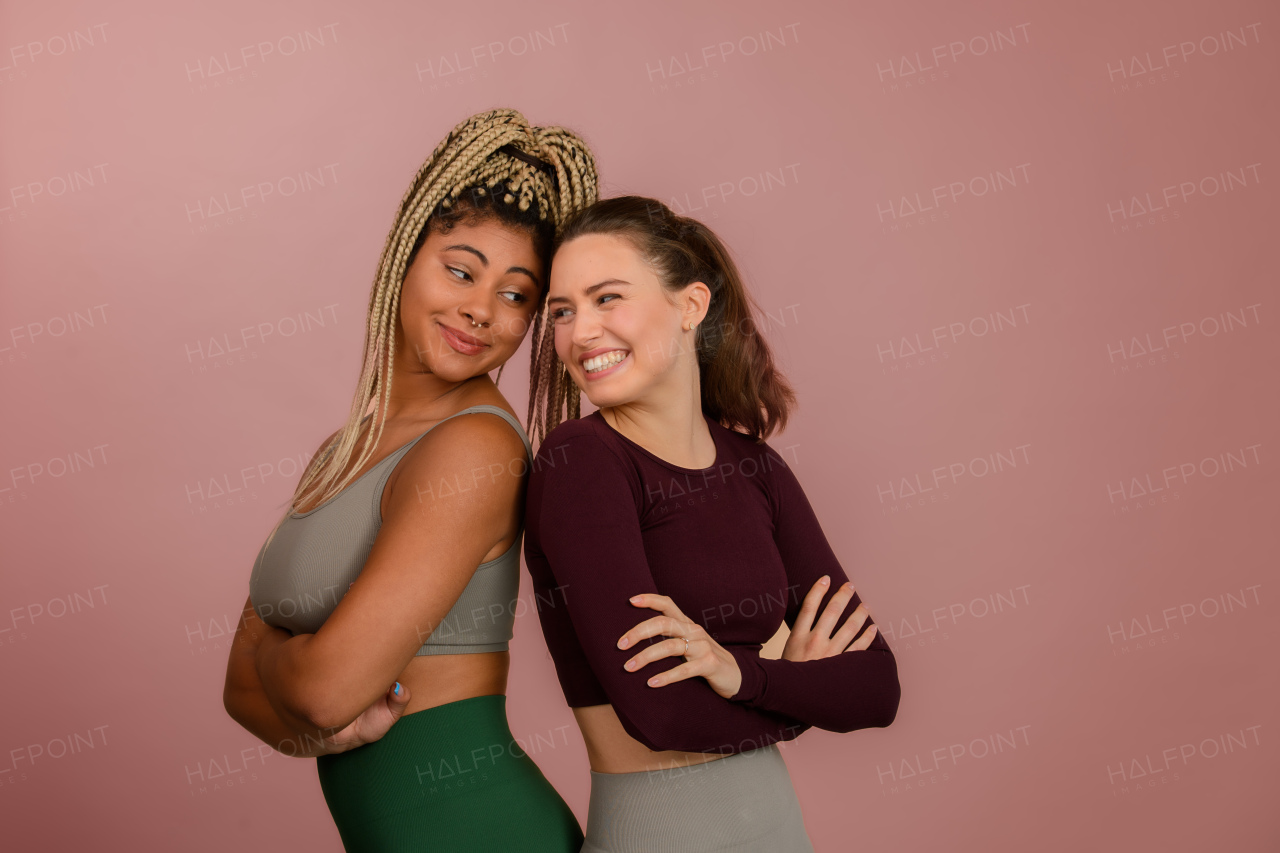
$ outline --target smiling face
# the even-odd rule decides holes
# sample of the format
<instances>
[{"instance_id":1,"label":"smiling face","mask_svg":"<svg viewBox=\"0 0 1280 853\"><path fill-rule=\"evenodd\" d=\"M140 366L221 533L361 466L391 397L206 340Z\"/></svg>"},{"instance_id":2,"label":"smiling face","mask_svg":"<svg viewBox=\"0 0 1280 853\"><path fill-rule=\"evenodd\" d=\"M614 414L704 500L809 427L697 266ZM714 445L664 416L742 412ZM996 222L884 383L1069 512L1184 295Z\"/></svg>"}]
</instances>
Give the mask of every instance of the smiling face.
<instances>
[{"instance_id":1,"label":"smiling face","mask_svg":"<svg viewBox=\"0 0 1280 853\"><path fill-rule=\"evenodd\" d=\"M490 218L469 224L459 222L446 232L432 231L425 239L406 274L400 301L400 332L403 345L397 350L397 362L411 373L429 372L448 382L456 383L497 369L515 353L527 333L546 279L530 233Z\"/></svg>"},{"instance_id":2,"label":"smiling face","mask_svg":"<svg viewBox=\"0 0 1280 853\"><path fill-rule=\"evenodd\" d=\"M706 313L710 290L699 281L671 294L629 240L614 235L586 234L564 243L556 253L551 273L547 309L554 322L556 352L575 383L598 409L639 401L656 405L697 388L698 367L693 345L696 333L683 327L696 325Z\"/></svg>"}]
</instances>

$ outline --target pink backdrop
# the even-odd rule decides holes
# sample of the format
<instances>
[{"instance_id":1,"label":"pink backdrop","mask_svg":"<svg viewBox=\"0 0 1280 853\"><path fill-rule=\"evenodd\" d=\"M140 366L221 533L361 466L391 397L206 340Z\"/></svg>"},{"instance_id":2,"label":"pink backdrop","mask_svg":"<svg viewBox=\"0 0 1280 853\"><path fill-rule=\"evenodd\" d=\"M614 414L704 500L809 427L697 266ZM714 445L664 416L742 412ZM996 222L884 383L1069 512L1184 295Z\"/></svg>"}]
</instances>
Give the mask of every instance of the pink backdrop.
<instances>
[{"instance_id":1,"label":"pink backdrop","mask_svg":"<svg viewBox=\"0 0 1280 853\"><path fill-rule=\"evenodd\" d=\"M364 312L378 255L406 182L445 132L469 113L502 106L580 131L596 151L606 194L651 194L715 227L738 254L801 403L792 427L770 443L788 449L831 542L898 655L904 697L893 727L841 735L814 730L784 749L818 851L1275 850L1280 842L1275 806L1277 465L1276 188L1278 63L1275 6L1261 2L900 2L512 3L93 3L62 0L0 10L0 210L3 578L0 584L0 846L7 850L340 850L311 762L274 755L222 712L226 653L256 553L313 448L344 418L357 376ZM511 726L585 823L588 785L586 756L531 610L517 621L509 690ZM501 386L519 412L525 408L527 347L508 368Z\"/></svg>"}]
</instances>

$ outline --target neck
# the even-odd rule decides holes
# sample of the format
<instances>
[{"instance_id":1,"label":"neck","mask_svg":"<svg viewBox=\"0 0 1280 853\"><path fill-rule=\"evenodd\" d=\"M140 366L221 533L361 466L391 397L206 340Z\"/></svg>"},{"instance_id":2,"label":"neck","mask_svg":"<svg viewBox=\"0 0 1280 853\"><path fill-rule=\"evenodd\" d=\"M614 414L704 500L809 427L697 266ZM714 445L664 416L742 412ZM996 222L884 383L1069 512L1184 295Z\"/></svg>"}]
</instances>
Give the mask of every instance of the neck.
<instances>
[{"instance_id":1,"label":"neck","mask_svg":"<svg viewBox=\"0 0 1280 853\"><path fill-rule=\"evenodd\" d=\"M448 381L429 371L419 362L402 361L405 351L402 347L397 353L393 365L391 391L386 404L385 421L392 422L400 419L419 420L447 416L458 404L458 400L491 390L496 392L496 387L487 372L458 381ZM380 404L380 396L375 392L369 412L374 412Z\"/></svg>"},{"instance_id":2,"label":"neck","mask_svg":"<svg viewBox=\"0 0 1280 853\"><path fill-rule=\"evenodd\" d=\"M715 454L714 442L702 411L699 375L695 364L692 370L692 382L685 379L672 383L670 388L656 388L643 397L612 406L602 407L599 412L609 425L629 439L664 460L688 468L701 468L713 463ZM709 455L712 461L700 465Z\"/></svg>"}]
</instances>

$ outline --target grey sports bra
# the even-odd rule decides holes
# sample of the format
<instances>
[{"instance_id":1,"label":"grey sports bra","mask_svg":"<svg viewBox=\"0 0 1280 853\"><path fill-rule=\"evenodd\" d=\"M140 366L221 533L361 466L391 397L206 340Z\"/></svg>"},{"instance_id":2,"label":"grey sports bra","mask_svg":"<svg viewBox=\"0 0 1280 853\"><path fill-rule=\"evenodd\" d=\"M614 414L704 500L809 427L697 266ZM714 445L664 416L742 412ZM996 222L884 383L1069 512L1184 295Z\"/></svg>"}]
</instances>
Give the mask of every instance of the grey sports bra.
<instances>
[{"instance_id":1,"label":"grey sports bra","mask_svg":"<svg viewBox=\"0 0 1280 853\"><path fill-rule=\"evenodd\" d=\"M297 634L317 632L362 570L381 525L381 497L388 477L398 462L430 429L375 465L326 502L306 513L290 512L258 554L250 579L250 598L261 621ZM523 522L510 548L496 559L480 564L454 606L417 651L414 656L505 651L513 634L515 607L519 589L519 562L524 529ZM506 411L493 405L476 405L442 420L473 412L491 412L504 418L516 429L532 459L530 441L520 424Z\"/></svg>"}]
</instances>

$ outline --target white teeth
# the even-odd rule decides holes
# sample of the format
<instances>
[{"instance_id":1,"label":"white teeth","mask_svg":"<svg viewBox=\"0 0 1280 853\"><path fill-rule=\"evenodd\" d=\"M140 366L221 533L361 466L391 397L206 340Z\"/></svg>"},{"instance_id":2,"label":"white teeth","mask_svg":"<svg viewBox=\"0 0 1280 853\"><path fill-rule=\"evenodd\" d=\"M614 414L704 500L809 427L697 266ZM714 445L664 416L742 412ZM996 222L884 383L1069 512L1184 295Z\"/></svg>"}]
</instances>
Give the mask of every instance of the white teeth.
<instances>
[{"instance_id":1,"label":"white teeth","mask_svg":"<svg viewBox=\"0 0 1280 853\"><path fill-rule=\"evenodd\" d=\"M586 360L583 364L584 369L588 373L598 372L611 366L623 360L627 356L627 351L615 350Z\"/></svg>"}]
</instances>

